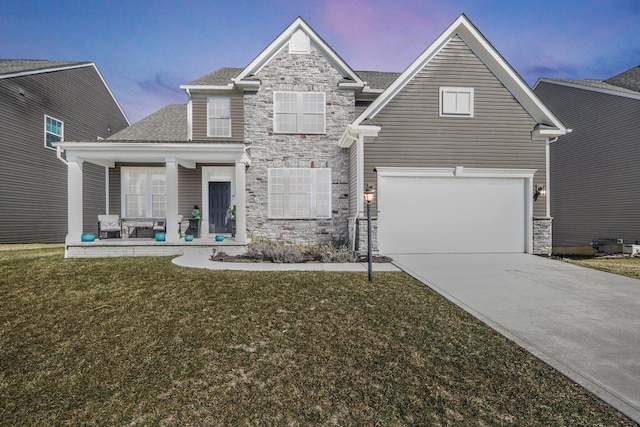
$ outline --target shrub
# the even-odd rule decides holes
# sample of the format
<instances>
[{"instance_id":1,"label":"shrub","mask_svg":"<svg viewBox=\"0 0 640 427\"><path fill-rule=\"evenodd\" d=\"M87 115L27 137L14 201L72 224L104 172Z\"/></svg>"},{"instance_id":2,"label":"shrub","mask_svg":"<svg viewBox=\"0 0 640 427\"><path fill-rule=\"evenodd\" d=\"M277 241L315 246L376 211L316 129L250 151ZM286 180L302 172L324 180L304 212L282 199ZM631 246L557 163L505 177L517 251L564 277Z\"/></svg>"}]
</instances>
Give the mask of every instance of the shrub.
<instances>
[{"instance_id":1,"label":"shrub","mask_svg":"<svg viewBox=\"0 0 640 427\"><path fill-rule=\"evenodd\" d=\"M311 246L289 245L266 239L259 239L250 244L247 250L246 256L257 260L278 263L322 262L326 263L335 262L355 262L356 258L353 252L348 247L344 246L336 247L328 245L322 246Z\"/></svg>"}]
</instances>

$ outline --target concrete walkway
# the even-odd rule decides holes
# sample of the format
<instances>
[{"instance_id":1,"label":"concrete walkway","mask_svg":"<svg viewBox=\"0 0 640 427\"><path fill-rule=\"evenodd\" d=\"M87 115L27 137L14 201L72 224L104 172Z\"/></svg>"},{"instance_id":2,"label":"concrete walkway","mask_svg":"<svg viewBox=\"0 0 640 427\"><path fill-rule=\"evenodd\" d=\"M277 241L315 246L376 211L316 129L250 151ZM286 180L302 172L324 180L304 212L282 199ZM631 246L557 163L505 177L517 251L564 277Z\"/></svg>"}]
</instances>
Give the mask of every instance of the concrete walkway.
<instances>
[{"instance_id":1,"label":"concrete walkway","mask_svg":"<svg viewBox=\"0 0 640 427\"><path fill-rule=\"evenodd\" d=\"M420 255L390 254L396 265L570 378L640 424L640 281L572 265L563 262L525 254Z\"/></svg>"},{"instance_id":2,"label":"concrete walkway","mask_svg":"<svg viewBox=\"0 0 640 427\"><path fill-rule=\"evenodd\" d=\"M310 263L288 264L279 264L266 262L258 263L242 263L211 261L207 255L196 253L188 253L171 261L176 265L184 267L197 268L204 268L212 270L275 271L322 271L345 272L368 272L368 263ZM401 271L401 269L390 263L372 263L373 272L392 271Z\"/></svg>"}]
</instances>

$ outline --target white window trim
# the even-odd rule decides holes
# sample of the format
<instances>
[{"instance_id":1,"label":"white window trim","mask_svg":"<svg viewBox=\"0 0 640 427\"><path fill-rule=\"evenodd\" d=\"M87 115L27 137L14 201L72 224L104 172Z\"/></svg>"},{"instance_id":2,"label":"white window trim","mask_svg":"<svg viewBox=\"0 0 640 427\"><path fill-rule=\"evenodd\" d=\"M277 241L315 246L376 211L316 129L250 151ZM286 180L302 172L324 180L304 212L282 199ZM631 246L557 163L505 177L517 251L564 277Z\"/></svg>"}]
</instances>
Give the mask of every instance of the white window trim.
<instances>
[{"instance_id":1,"label":"white window trim","mask_svg":"<svg viewBox=\"0 0 640 427\"><path fill-rule=\"evenodd\" d=\"M268 219L322 219L331 218L332 206L332 193L331 172L331 168L268 168ZM311 216L294 216L287 212L287 198L285 195L284 207L285 211L283 216L272 216L272 202L271 179L272 171L278 170L279 171L302 170L302 169L312 171L312 184L310 198L310 206ZM318 171L328 171L329 183L328 202L328 206L325 214L318 212L317 199L318 201ZM285 194L288 194L288 189L285 189ZM286 186L289 182L284 182Z\"/></svg>"},{"instance_id":2,"label":"white window trim","mask_svg":"<svg viewBox=\"0 0 640 427\"><path fill-rule=\"evenodd\" d=\"M277 134L326 134L326 93L322 92L307 92L285 91L274 91L273 100L273 106L274 110L273 119L273 132ZM296 131L278 131L278 115L279 111L276 110L276 99L279 94L286 94L284 93L296 94L298 99L296 104L297 126ZM304 122L302 119L307 113L304 112L302 99L304 94L322 94L322 103L323 109L322 113L323 119L323 129L319 132L312 132L302 129Z\"/></svg>"},{"instance_id":3,"label":"white window trim","mask_svg":"<svg viewBox=\"0 0 640 427\"><path fill-rule=\"evenodd\" d=\"M231 106L231 98L222 96L208 96L207 99L207 137L231 137L232 131ZM229 113L229 117L212 117L210 113L210 100L222 100L228 102ZM213 134L210 125L210 118L223 119L228 119L229 123L228 134Z\"/></svg>"},{"instance_id":4,"label":"white window trim","mask_svg":"<svg viewBox=\"0 0 640 427\"><path fill-rule=\"evenodd\" d=\"M47 130L47 120L48 118L56 121L60 123L61 123L61 136L60 134L61 140L58 142L63 142L64 140L64 121L58 119L51 116L45 114L44 117L44 147L51 150L57 150L56 147L52 147L47 145L47 134L49 133Z\"/></svg>"},{"instance_id":5,"label":"white window trim","mask_svg":"<svg viewBox=\"0 0 640 427\"><path fill-rule=\"evenodd\" d=\"M165 181L166 179L166 169L163 167L121 167L121 186L120 184L121 192L121 215L123 218L127 218L126 209L126 197L127 193L126 190L125 173L132 171L146 171L147 181L146 185L147 189L146 198L146 214L143 218L154 218L153 211L153 195L162 193L153 193L152 189L151 174L148 172L155 171L162 171L165 175ZM167 193L166 188L165 189L165 201ZM167 208L165 205L165 213Z\"/></svg>"},{"instance_id":6,"label":"white window trim","mask_svg":"<svg viewBox=\"0 0 640 427\"><path fill-rule=\"evenodd\" d=\"M439 87L439 113L440 117L461 117L474 118L474 88L464 87ZM444 111L444 93L449 93L468 94L470 98L469 103L469 111L457 112L448 112Z\"/></svg>"}]
</instances>

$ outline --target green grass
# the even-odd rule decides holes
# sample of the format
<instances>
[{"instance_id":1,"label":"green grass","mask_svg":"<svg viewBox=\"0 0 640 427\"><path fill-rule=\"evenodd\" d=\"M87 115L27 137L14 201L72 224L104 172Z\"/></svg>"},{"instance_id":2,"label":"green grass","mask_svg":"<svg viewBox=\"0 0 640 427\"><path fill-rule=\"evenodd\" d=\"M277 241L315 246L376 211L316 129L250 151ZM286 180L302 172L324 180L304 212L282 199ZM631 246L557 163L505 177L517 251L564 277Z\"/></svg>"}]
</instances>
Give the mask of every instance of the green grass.
<instances>
[{"instance_id":1,"label":"green grass","mask_svg":"<svg viewBox=\"0 0 640 427\"><path fill-rule=\"evenodd\" d=\"M607 272L625 276L633 278L640 279L640 258L600 257L567 257L562 259L570 263Z\"/></svg>"},{"instance_id":2,"label":"green grass","mask_svg":"<svg viewBox=\"0 0 640 427\"><path fill-rule=\"evenodd\" d=\"M235 425L429 425L610 426L634 424L596 398L403 273L378 273L370 284L365 273L291 272L218 272L174 267L168 258L130 258L64 261L61 249L0 251L0 425Z\"/></svg>"}]
</instances>

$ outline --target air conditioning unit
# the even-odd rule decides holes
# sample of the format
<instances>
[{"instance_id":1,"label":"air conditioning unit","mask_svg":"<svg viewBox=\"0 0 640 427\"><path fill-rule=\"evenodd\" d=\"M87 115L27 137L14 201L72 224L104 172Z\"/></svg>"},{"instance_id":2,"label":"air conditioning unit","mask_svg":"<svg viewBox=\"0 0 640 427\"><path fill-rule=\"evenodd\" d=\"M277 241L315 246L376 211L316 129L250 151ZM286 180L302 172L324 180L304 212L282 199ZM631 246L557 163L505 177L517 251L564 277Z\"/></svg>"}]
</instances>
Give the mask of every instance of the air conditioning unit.
<instances>
[{"instance_id":1,"label":"air conditioning unit","mask_svg":"<svg viewBox=\"0 0 640 427\"><path fill-rule=\"evenodd\" d=\"M623 252L624 254L628 254L632 256L640 256L640 245L630 244L624 244L623 247Z\"/></svg>"}]
</instances>

